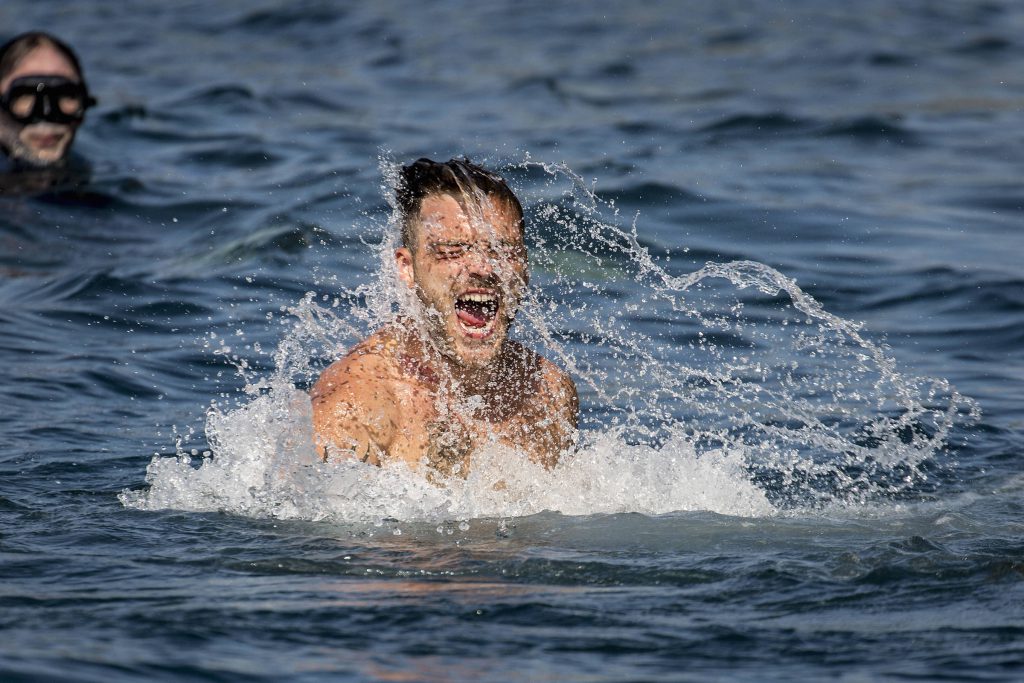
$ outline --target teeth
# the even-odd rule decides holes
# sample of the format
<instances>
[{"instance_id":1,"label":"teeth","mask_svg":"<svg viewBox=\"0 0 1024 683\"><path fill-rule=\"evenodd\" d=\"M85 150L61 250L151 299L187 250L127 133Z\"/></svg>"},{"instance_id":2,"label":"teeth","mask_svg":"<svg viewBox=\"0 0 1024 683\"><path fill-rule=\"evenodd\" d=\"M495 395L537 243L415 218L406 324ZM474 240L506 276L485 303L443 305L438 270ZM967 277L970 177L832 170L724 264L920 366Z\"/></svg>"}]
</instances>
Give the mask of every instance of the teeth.
<instances>
[{"instance_id":1,"label":"teeth","mask_svg":"<svg viewBox=\"0 0 1024 683\"><path fill-rule=\"evenodd\" d=\"M496 301L496 296L491 294L475 293L461 295L460 299L481 303L490 303Z\"/></svg>"}]
</instances>

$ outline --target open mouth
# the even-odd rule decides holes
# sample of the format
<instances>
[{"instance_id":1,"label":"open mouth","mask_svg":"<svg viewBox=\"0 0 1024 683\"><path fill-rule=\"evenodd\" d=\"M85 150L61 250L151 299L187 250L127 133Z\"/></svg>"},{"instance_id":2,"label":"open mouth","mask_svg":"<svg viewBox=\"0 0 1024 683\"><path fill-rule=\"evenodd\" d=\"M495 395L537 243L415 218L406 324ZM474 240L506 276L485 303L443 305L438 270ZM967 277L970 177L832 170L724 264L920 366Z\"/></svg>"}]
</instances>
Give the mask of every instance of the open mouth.
<instances>
[{"instance_id":1,"label":"open mouth","mask_svg":"<svg viewBox=\"0 0 1024 683\"><path fill-rule=\"evenodd\" d=\"M490 336L493 332L499 306L499 299L496 293L485 291L473 291L460 294L455 301L455 313L461 327L468 336L475 339L484 339Z\"/></svg>"},{"instance_id":2,"label":"open mouth","mask_svg":"<svg viewBox=\"0 0 1024 683\"><path fill-rule=\"evenodd\" d=\"M45 130L47 131L30 132L22 138L23 144L32 154L43 160L53 160L58 158L63 152L70 137L65 132Z\"/></svg>"},{"instance_id":3,"label":"open mouth","mask_svg":"<svg viewBox=\"0 0 1024 683\"><path fill-rule=\"evenodd\" d=\"M45 149L56 147L62 144L68 136L68 132L64 127L49 125L44 126L40 124L28 128L23 132L24 140L29 144L38 148Z\"/></svg>"}]
</instances>

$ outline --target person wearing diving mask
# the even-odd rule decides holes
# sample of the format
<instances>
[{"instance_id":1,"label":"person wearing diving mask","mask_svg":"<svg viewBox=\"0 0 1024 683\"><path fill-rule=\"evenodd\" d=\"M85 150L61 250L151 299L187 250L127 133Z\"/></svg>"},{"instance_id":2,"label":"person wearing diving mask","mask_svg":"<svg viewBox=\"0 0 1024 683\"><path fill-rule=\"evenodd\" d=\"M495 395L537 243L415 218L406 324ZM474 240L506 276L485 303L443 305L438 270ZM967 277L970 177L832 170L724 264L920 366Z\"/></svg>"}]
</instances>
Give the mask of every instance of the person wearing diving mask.
<instances>
[{"instance_id":1,"label":"person wearing diving mask","mask_svg":"<svg viewBox=\"0 0 1024 683\"><path fill-rule=\"evenodd\" d=\"M40 32L31 32L19 35L0 47L0 148L16 167L24 166L42 168L60 165L66 160L77 129L83 122L86 110L96 102L89 92L78 60L71 48L53 36Z\"/></svg>"}]
</instances>

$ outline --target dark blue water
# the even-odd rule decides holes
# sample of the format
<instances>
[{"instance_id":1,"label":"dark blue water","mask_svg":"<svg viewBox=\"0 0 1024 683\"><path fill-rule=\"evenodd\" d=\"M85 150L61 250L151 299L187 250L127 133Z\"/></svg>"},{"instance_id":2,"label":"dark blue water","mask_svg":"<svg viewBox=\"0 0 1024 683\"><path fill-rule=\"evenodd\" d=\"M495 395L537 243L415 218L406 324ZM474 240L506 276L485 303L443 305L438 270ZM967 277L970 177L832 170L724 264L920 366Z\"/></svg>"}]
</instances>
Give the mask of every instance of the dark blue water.
<instances>
[{"instance_id":1,"label":"dark blue water","mask_svg":"<svg viewBox=\"0 0 1024 683\"><path fill-rule=\"evenodd\" d=\"M38 196L0 197L0 673L3 681L354 680L432 681L923 680L1017 681L1024 676L1024 282L1019 265L1024 249L1024 7L1008 0L830 4L801 0L744 3L188 2L6 0L0 7L4 32L47 28L77 47L101 106L91 112L75 146L92 171L80 186ZM465 154L505 171L527 204L535 296L520 334L575 373L583 401L583 448L553 474L501 471L513 492L503 497L473 479L444 492L398 473L319 470L309 462L300 389L373 319L357 312L380 304L379 246L388 234L385 170L394 161ZM707 263L754 262L694 278Z\"/></svg>"}]
</instances>

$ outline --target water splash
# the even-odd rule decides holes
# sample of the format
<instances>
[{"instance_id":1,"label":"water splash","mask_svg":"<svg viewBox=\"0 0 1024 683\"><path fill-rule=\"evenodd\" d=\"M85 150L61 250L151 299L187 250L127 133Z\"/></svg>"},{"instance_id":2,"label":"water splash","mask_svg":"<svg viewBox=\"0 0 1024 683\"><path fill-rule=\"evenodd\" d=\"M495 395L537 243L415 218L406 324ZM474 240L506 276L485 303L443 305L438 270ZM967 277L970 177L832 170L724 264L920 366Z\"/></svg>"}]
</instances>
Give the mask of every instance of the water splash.
<instances>
[{"instance_id":1,"label":"water splash","mask_svg":"<svg viewBox=\"0 0 1024 683\"><path fill-rule=\"evenodd\" d=\"M121 494L128 507L215 510L274 517L379 522L387 518L440 520L519 516L549 510L572 514L704 510L733 515L759 516L826 505L859 505L913 493L927 478L926 466L942 447L956 422L977 417L977 407L943 380L911 378L901 374L884 346L864 336L860 325L834 316L780 272L758 262L709 263L694 272L674 276L652 256L634 219L626 226L613 202L601 201L571 169L527 161L507 170L525 201L533 285L521 307L515 335L560 364L577 380L584 406L579 447L549 472L495 446L476 454L470 476L435 485L399 464L377 468L360 463L324 464L313 454L309 399L294 386L310 384L326 364L404 305L391 258L397 232L394 216L381 225L376 278L369 284L350 289L326 275L317 284L336 293L309 294L289 311L291 324L274 354L275 371L264 378L248 371L240 359L246 398L237 406L211 408L205 431L213 455L198 462L182 451L174 458L154 458L147 472L148 489ZM385 165L384 196L391 197L395 167Z\"/></svg>"}]
</instances>

